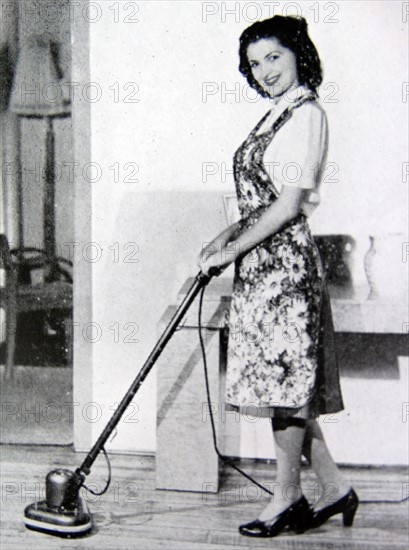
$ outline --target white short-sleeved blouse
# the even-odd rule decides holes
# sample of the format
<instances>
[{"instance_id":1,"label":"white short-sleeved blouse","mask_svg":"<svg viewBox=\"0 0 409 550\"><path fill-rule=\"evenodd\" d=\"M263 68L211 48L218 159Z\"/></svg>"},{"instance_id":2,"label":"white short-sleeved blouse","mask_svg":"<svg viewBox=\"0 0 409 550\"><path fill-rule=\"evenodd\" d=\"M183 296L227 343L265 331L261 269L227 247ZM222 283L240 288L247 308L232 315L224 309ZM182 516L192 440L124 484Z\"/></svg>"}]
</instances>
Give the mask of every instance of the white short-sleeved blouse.
<instances>
[{"instance_id":1,"label":"white short-sleeved blouse","mask_svg":"<svg viewBox=\"0 0 409 550\"><path fill-rule=\"evenodd\" d=\"M301 210L305 215L310 216L320 202L319 189L327 153L328 137L327 119L324 111L316 101L307 101L292 111L292 116L277 132L264 154L263 161L276 189L279 193L284 185L306 189L301 204ZM293 101L308 92L305 87L301 86L284 95L272 110L270 115L258 132L262 132L265 125L270 126Z\"/></svg>"}]
</instances>

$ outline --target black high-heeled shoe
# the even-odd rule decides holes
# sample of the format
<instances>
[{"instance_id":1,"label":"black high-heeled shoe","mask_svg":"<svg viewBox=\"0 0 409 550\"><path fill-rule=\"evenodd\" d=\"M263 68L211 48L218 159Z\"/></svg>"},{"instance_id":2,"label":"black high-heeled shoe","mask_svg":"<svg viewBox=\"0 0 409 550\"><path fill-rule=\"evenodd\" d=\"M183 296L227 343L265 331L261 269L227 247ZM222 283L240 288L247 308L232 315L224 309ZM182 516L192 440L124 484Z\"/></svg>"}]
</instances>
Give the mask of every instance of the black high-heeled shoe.
<instances>
[{"instance_id":1,"label":"black high-heeled shoe","mask_svg":"<svg viewBox=\"0 0 409 550\"><path fill-rule=\"evenodd\" d=\"M343 513L343 525L347 527L352 526L354 517L359 503L358 496L352 488L344 497L324 508L317 511L312 510L311 525L312 529L318 527L327 521L332 516L339 513Z\"/></svg>"},{"instance_id":2,"label":"black high-heeled shoe","mask_svg":"<svg viewBox=\"0 0 409 550\"><path fill-rule=\"evenodd\" d=\"M257 519L257 520L242 525L238 528L241 535L253 537L274 537L287 528L291 529L297 534L303 533L308 527L311 517L311 510L307 500L302 496L298 501L294 503L270 521L266 522Z\"/></svg>"}]
</instances>

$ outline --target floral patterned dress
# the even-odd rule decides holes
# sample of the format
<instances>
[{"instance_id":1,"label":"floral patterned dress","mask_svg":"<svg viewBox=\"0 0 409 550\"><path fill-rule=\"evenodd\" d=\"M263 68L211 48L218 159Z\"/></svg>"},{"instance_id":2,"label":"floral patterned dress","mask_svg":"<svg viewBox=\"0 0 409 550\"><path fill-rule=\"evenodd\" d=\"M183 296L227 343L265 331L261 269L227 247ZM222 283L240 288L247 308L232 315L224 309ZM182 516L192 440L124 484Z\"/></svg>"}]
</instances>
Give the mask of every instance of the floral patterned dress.
<instances>
[{"instance_id":1,"label":"floral patterned dress","mask_svg":"<svg viewBox=\"0 0 409 550\"><path fill-rule=\"evenodd\" d=\"M311 416L343 409L336 358L331 347L332 326L320 256L304 214L299 214L276 233L255 247L243 252L236 263L231 307L229 317L228 363L226 377L226 402L235 407L272 408L272 417L276 407L298 410L308 404ZM234 175L241 219L240 232L246 231L279 196L263 162L264 152L278 130L291 116L293 109L298 108L305 102L315 100L314 94L307 94L286 109L267 131L258 133L269 113L263 118L236 152L234 158Z\"/></svg>"}]
</instances>

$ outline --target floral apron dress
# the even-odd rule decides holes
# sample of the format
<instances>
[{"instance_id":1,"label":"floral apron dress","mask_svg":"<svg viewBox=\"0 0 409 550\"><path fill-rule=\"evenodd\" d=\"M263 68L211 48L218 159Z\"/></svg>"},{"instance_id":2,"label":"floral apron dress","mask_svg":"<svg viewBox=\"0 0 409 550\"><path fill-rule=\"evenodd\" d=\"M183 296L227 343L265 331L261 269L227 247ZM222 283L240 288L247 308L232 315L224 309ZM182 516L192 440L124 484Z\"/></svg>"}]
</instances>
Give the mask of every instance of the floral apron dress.
<instances>
[{"instance_id":1,"label":"floral apron dress","mask_svg":"<svg viewBox=\"0 0 409 550\"><path fill-rule=\"evenodd\" d=\"M308 416L314 417L320 414L339 411L343 408L334 344L331 313L320 256L305 216L300 214L252 250L250 242L248 254L243 250L240 259L236 261L231 308L229 314L228 358L226 377L226 402L234 407L260 409L260 416L264 416L262 409L272 411L266 416L274 416L274 408L284 408L289 411L299 410L308 404ZM269 113L265 115L236 152L234 158L234 176L240 214L240 233L252 226L260 216L279 196L263 163L263 156L276 131L291 117L292 109L297 108L305 102L315 100L315 96L307 94L287 108L266 132L257 134Z\"/></svg>"}]
</instances>

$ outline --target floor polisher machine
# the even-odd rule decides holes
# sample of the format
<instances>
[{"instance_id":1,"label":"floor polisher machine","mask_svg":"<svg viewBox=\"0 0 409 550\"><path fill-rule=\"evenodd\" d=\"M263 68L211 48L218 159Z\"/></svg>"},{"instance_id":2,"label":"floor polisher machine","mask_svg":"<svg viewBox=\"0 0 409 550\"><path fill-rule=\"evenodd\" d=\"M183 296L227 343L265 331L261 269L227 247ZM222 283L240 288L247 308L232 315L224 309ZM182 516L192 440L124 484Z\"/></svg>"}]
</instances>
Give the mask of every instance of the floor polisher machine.
<instances>
[{"instance_id":1,"label":"floor polisher machine","mask_svg":"<svg viewBox=\"0 0 409 550\"><path fill-rule=\"evenodd\" d=\"M79 468L74 471L66 469L57 469L50 471L46 477L46 500L33 503L26 507L24 515L24 521L27 528L53 535L65 537L82 536L90 532L92 528L92 516L85 501L80 494L80 490L84 485L85 478L90 473L92 465L102 450L106 456L104 445L116 426L168 342L172 336L197 295L208 283L212 277L220 274L221 270L217 268L210 268L209 275L199 272L187 294L159 339L157 343L95 444Z\"/></svg>"}]
</instances>

